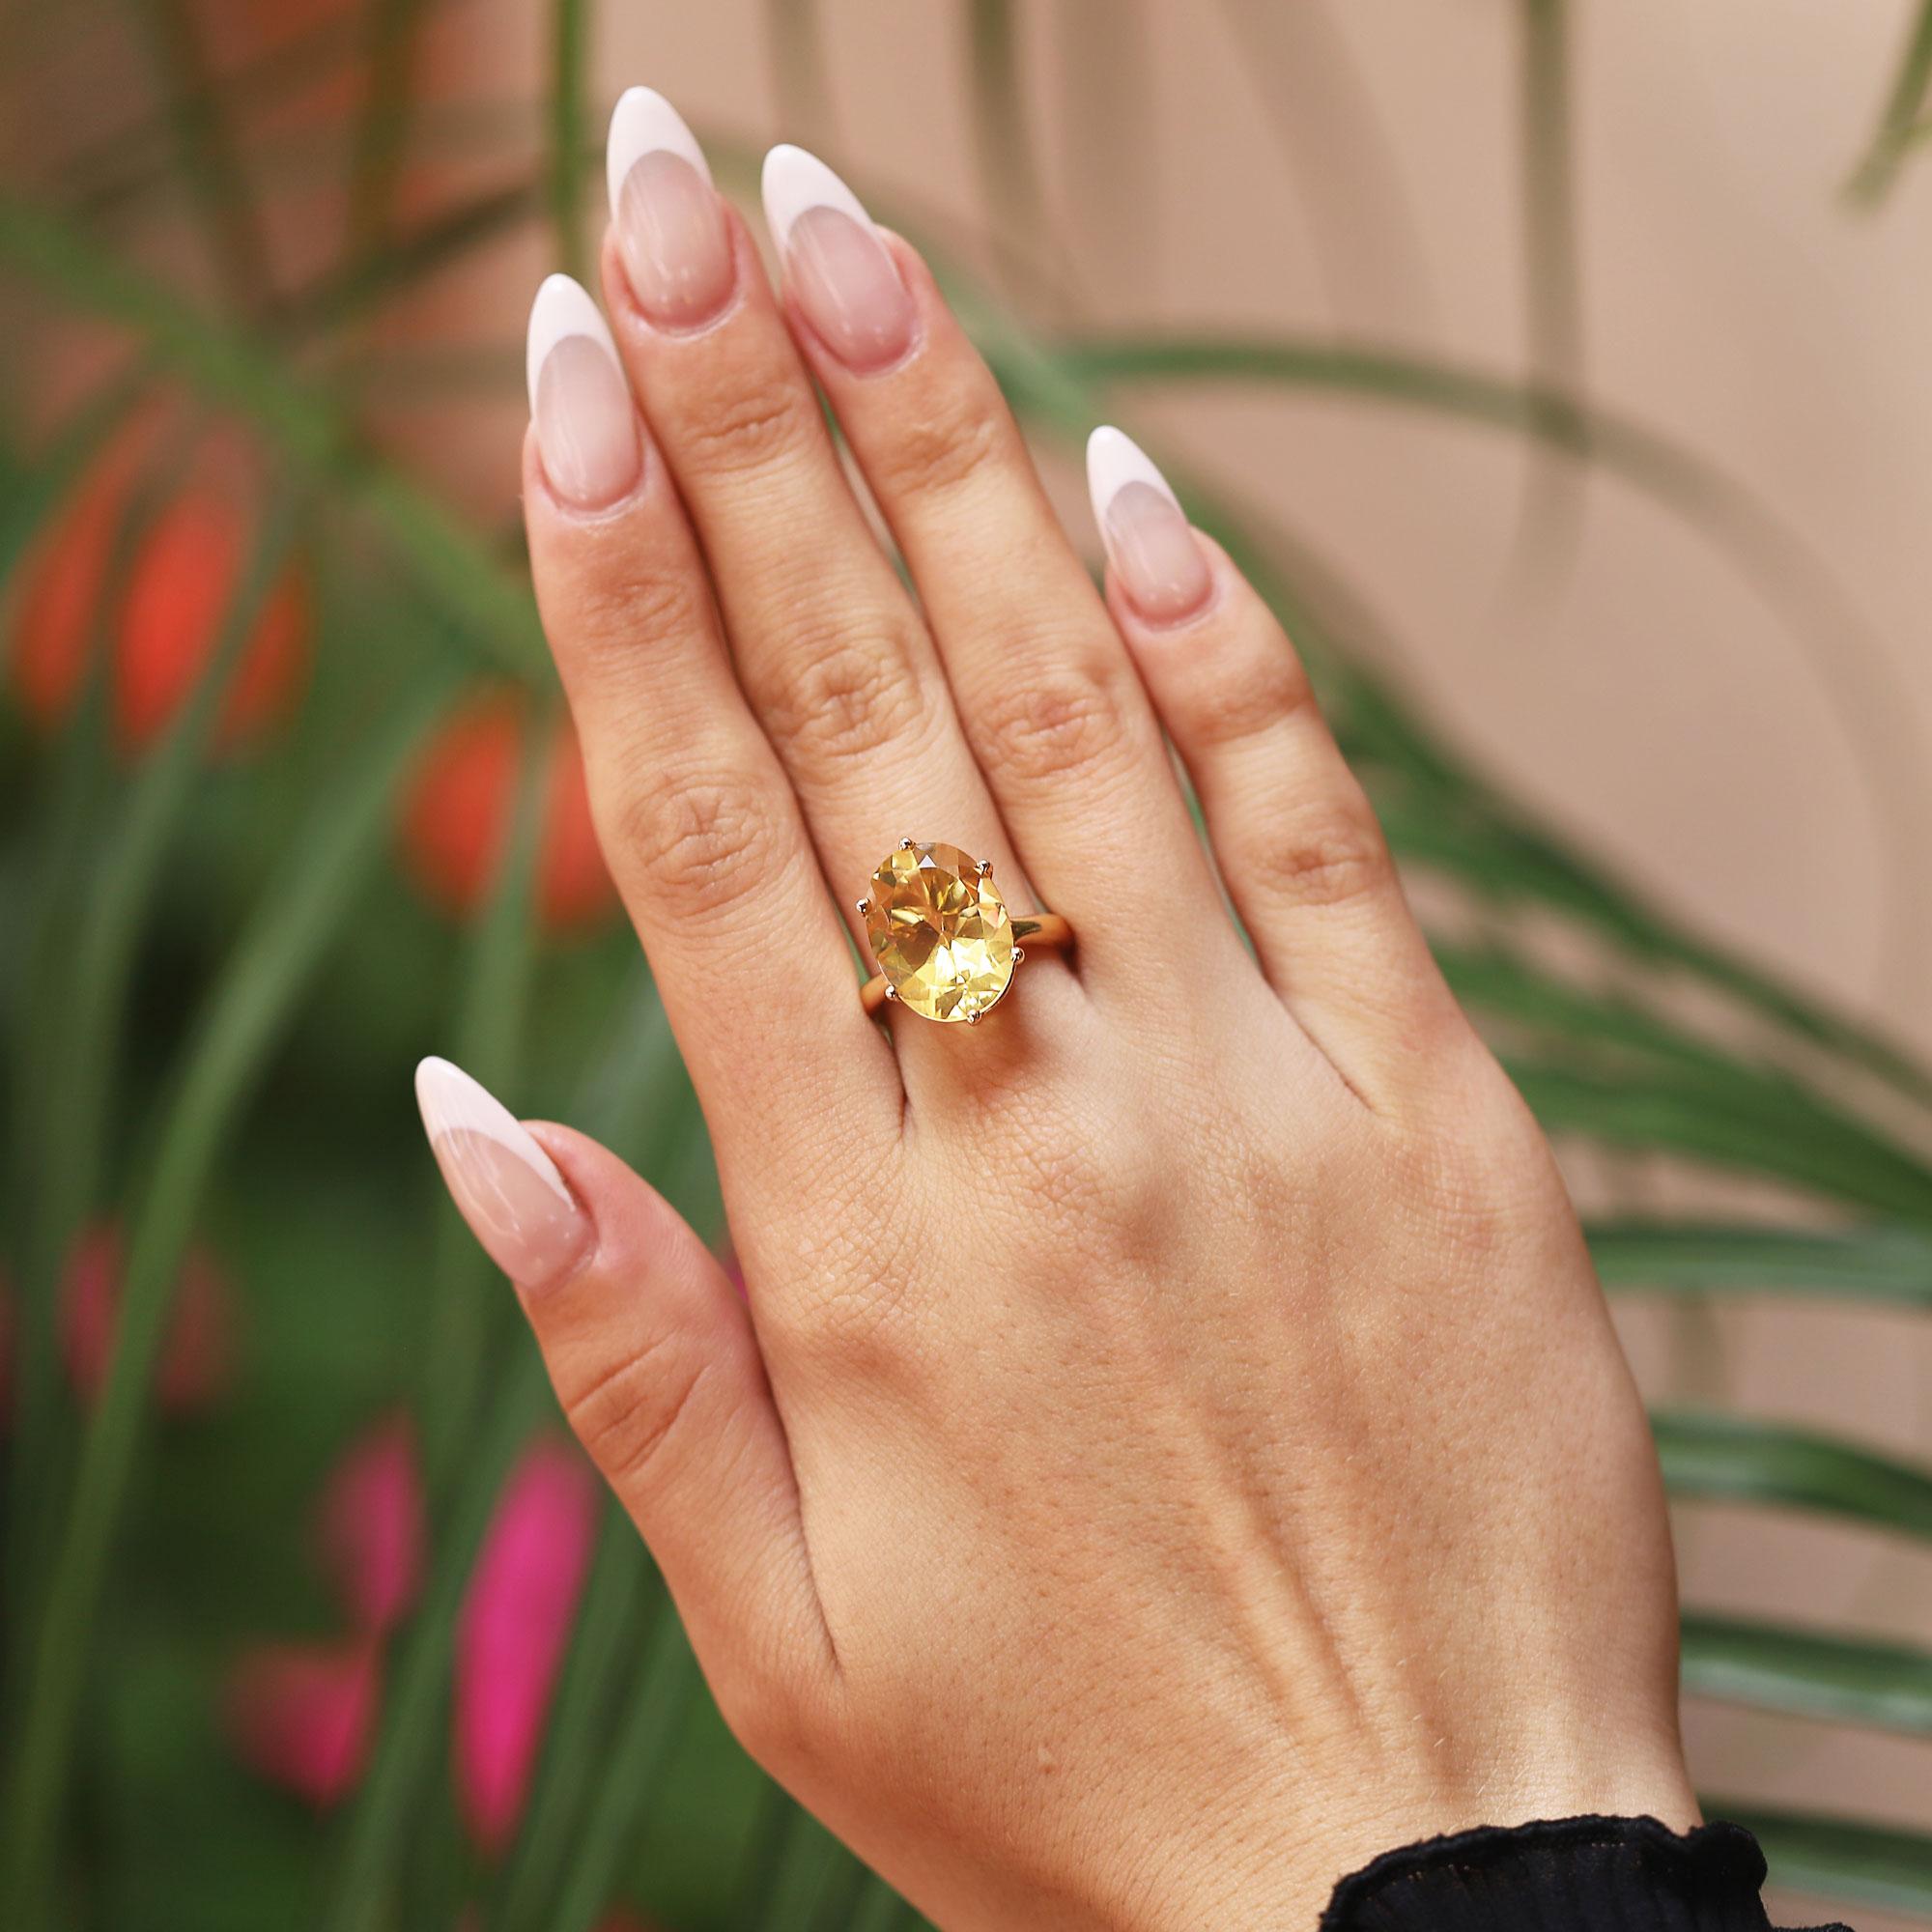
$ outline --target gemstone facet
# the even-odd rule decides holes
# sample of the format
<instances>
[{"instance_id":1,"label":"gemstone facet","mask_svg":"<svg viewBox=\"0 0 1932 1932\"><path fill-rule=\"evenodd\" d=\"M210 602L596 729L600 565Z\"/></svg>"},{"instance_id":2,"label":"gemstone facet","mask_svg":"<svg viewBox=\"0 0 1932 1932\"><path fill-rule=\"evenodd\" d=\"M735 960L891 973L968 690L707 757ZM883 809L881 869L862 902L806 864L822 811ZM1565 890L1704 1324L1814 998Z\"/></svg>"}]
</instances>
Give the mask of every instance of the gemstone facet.
<instances>
[{"instance_id":1,"label":"gemstone facet","mask_svg":"<svg viewBox=\"0 0 1932 1932\"><path fill-rule=\"evenodd\" d=\"M899 1003L928 1018L943 1021L972 1021L1001 998L1010 980L1016 957L1009 917L992 878L956 845L916 841L892 852L873 875L866 914L867 935L879 969Z\"/></svg>"}]
</instances>

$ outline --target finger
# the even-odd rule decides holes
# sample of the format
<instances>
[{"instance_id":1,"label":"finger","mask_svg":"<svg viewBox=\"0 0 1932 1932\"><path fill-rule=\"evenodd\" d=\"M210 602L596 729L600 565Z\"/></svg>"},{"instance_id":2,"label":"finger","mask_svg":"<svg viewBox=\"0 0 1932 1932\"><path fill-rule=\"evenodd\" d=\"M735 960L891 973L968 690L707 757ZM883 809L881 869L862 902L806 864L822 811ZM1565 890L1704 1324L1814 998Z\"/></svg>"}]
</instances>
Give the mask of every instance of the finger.
<instances>
[{"instance_id":1,"label":"finger","mask_svg":"<svg viewBox=\"0 0 1932 1932\"><path fill-rule=\"evenodd\" d=\"M841 182L801 150L779 147L766 158L766 215L783 258L795 332L830 399L869 486L902 549L944 660L965 730L1033 881L1081 933L1083 977L1100 988L1112 965L1128 984L1146 985L1150 959L1143 940L1148 903L1234 948L1145 693L1085 569L1058 523L997 384L911 248L876 229Z\"/></svg>"},{"instance_id":2,"label":"finger","mask_svg":"<svg viewBox=\"0 0 1932 1932\"><path fill-rule=\"evenodd\" d=\"M819 1146L828 1109L860 1131L899 1085L890 1051L857 1008L851 963L790 788L733 679L698 551L667 472L642 434L603 320L581 287L558 275L546 281L531 314L532 431L526 447L525 509L539 606L578 728L601 846L646 949L663 1001L722 1151L743 1150L767 1168L772 1148Z\"/></svg>"},{"instance_id":3,"label":"finger","mask_svg":"<svg viewBox=\"0 0 1932 1932\"><path fill-rule=\"evenodd\" d=\"M1396 1062L1433 1042L1429 1022L1453 1019L1459 1012L1409 913L1375 813L1319 713L1303 665L1271 614L1218 547L1193 530L1155 467L1118 430L1102 428L1090 440L1088 476L1107 555L1109 603L1199 795L1220 871L1267 976L1309 1035L1360 1092L1380 1084Z\"/></svg>"},{"instance_id":4,"label":"finger","mask_svg":"<svg viewBox=\"0 0 1932 1932\"><path fill-rule=\"evenodd\" d=\"M479 1240L516 1286L566 1417L651 1548L722 1703L744 1710L829 1665L829 1649L807 1551L793 1466L743 1300L687 1224L642 1180L600 1146L563 1127L526 1128L476 1082L446 1061L426 1058L417 1068L416 1091L426 1132L452 1197Z\"/></svg>"},{"instance_id":5,"label":"finger","mask_svg":"<svg viewBox=\"0 0 1932 1932\"><path fill-rule=\"evenodd\" d=\"M863 929L853 905L874 868L902 837L948 840L993 861L1004 878L1016 870L992 801L960 733L944 676L918 612L865 520L837 459L819 409L742 222L713 189L699 146L668 102L646 89L629 90L612 118L609 155L612 222L604 259L608 296L623 358L704 550L742 688L795 788L822 862L856 935Z\"/></svg>"}]
</instances>

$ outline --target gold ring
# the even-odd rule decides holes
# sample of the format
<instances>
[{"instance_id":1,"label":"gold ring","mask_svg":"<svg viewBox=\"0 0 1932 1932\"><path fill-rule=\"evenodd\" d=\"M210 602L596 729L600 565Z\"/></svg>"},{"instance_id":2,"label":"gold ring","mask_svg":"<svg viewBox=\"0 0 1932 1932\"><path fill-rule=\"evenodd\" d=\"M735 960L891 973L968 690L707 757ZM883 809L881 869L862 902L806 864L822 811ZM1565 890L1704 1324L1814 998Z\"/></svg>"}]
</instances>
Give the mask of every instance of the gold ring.
<instances>
[{"instance_id":1,"label":"gold ring","mask_svg":"<svg viewBox=\"0 0 1932 1932\"><path fill-rule=\"evenodd\" d=\"M861 999L868 1015L889 1001L935 1021L975 1023L1004 995L1026 952L1022 940L1037 948L1065 948L1073 940L1068 922L1055 914L1010 915L993 879L991 860L975 861L955 845L907 838L876 868L869 895L856 902L878 971L862 988Z\"/></svg>"}]
</instances>

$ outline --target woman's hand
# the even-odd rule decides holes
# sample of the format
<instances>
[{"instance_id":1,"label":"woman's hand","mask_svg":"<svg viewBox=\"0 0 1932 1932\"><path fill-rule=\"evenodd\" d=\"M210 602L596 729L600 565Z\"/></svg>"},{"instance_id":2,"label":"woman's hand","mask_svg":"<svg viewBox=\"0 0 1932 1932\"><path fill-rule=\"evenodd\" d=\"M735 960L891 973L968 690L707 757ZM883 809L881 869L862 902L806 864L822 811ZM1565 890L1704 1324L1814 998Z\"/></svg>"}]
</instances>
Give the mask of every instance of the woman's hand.
<instances>
[{"instance_id":1,"label":"woman's hand","mask_svg":"<svg viewBox=\"0 0 1932 1932\"><path fill-rule=\"evenodd\" d=\"M1694 1818L1677 1737L1672 1559L1653 1449L1565 1192L1541 1134L1437 977L1365 804L1270 613L1122 437L1095 440L1094 492L1111 565L1104 603L1055 520L1001 395L918 259L809 156L780 149L765 175L782 298L674 114L639 91L613 124L614 220L602 267L611 335L572 284L548 284L533 317L526 511L544 619L582 740L599 831L709 1121L750 1305L664 1202L606 1152L562 1127L525 1130L452 1068L425 1064L425 1112L455 1195L523 1296L564 1408L657 1554L725 1716L758 1760L948 1929L1309 1924L1337 1877L1383 1849L1444 1830L1593 1811ZM1009 905L1070 919L1078 951L1035 955L980 1026L862 1013L843 919L903 834L990 856ZM910 592L881 549L821 417L816 381L910 572ZM1162 733L1178 749L1206 812L1212 859L1199 841Z\"/></svg>"}]
</instances>

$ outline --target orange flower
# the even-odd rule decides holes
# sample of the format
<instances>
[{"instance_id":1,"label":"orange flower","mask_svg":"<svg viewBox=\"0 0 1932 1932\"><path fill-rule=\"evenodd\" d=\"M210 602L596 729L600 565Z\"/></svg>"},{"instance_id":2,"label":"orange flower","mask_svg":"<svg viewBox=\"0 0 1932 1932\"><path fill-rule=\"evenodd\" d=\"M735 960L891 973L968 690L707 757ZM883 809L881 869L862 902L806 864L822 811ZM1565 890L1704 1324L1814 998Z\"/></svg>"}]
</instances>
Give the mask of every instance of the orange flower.
<instances>
[{"instance_id":1,"label":"orange flower","mask_svg":"<svg viewBox=\"0 0 1932 1932\"><path fill-rule=\"evenodd\" d=\"M475 914L487 900L503 860L528 728L526 704L512 692L493 692L471 700L443 724L428 748L401 810L400 838L404 867L433 903L459 918ZM593 829L582 762L574 731L566 720L557 724L553 743L537 865L537 906L542 924L553 933L585 928L609 912L614 896Z\"/></svg>"},{"instance_id":2,"label":"orange flower","mask_svg":"<svg viewBox=\"0 0 1932 1932\"><path fill-rule=\"evenodd\" d=\"M192 691L213 652L245 571L253 531L244 459L226 441L213 439L195 449L183 474L145 528L135 531L116 607L102 610L123 525L144 481L139 458L152 434L124 440L95 466L48 530L27 568L14 624L12 663L15 690L28 716L50 730L71 715L104 628L111 655L111 704L117 738L125 753L138 753L165 730ZM218 717L216 744L233 751L288 709L304 676L313 632L307 574L291 563L272 585L244 645Z\"/></svg>"}]
</instances>

